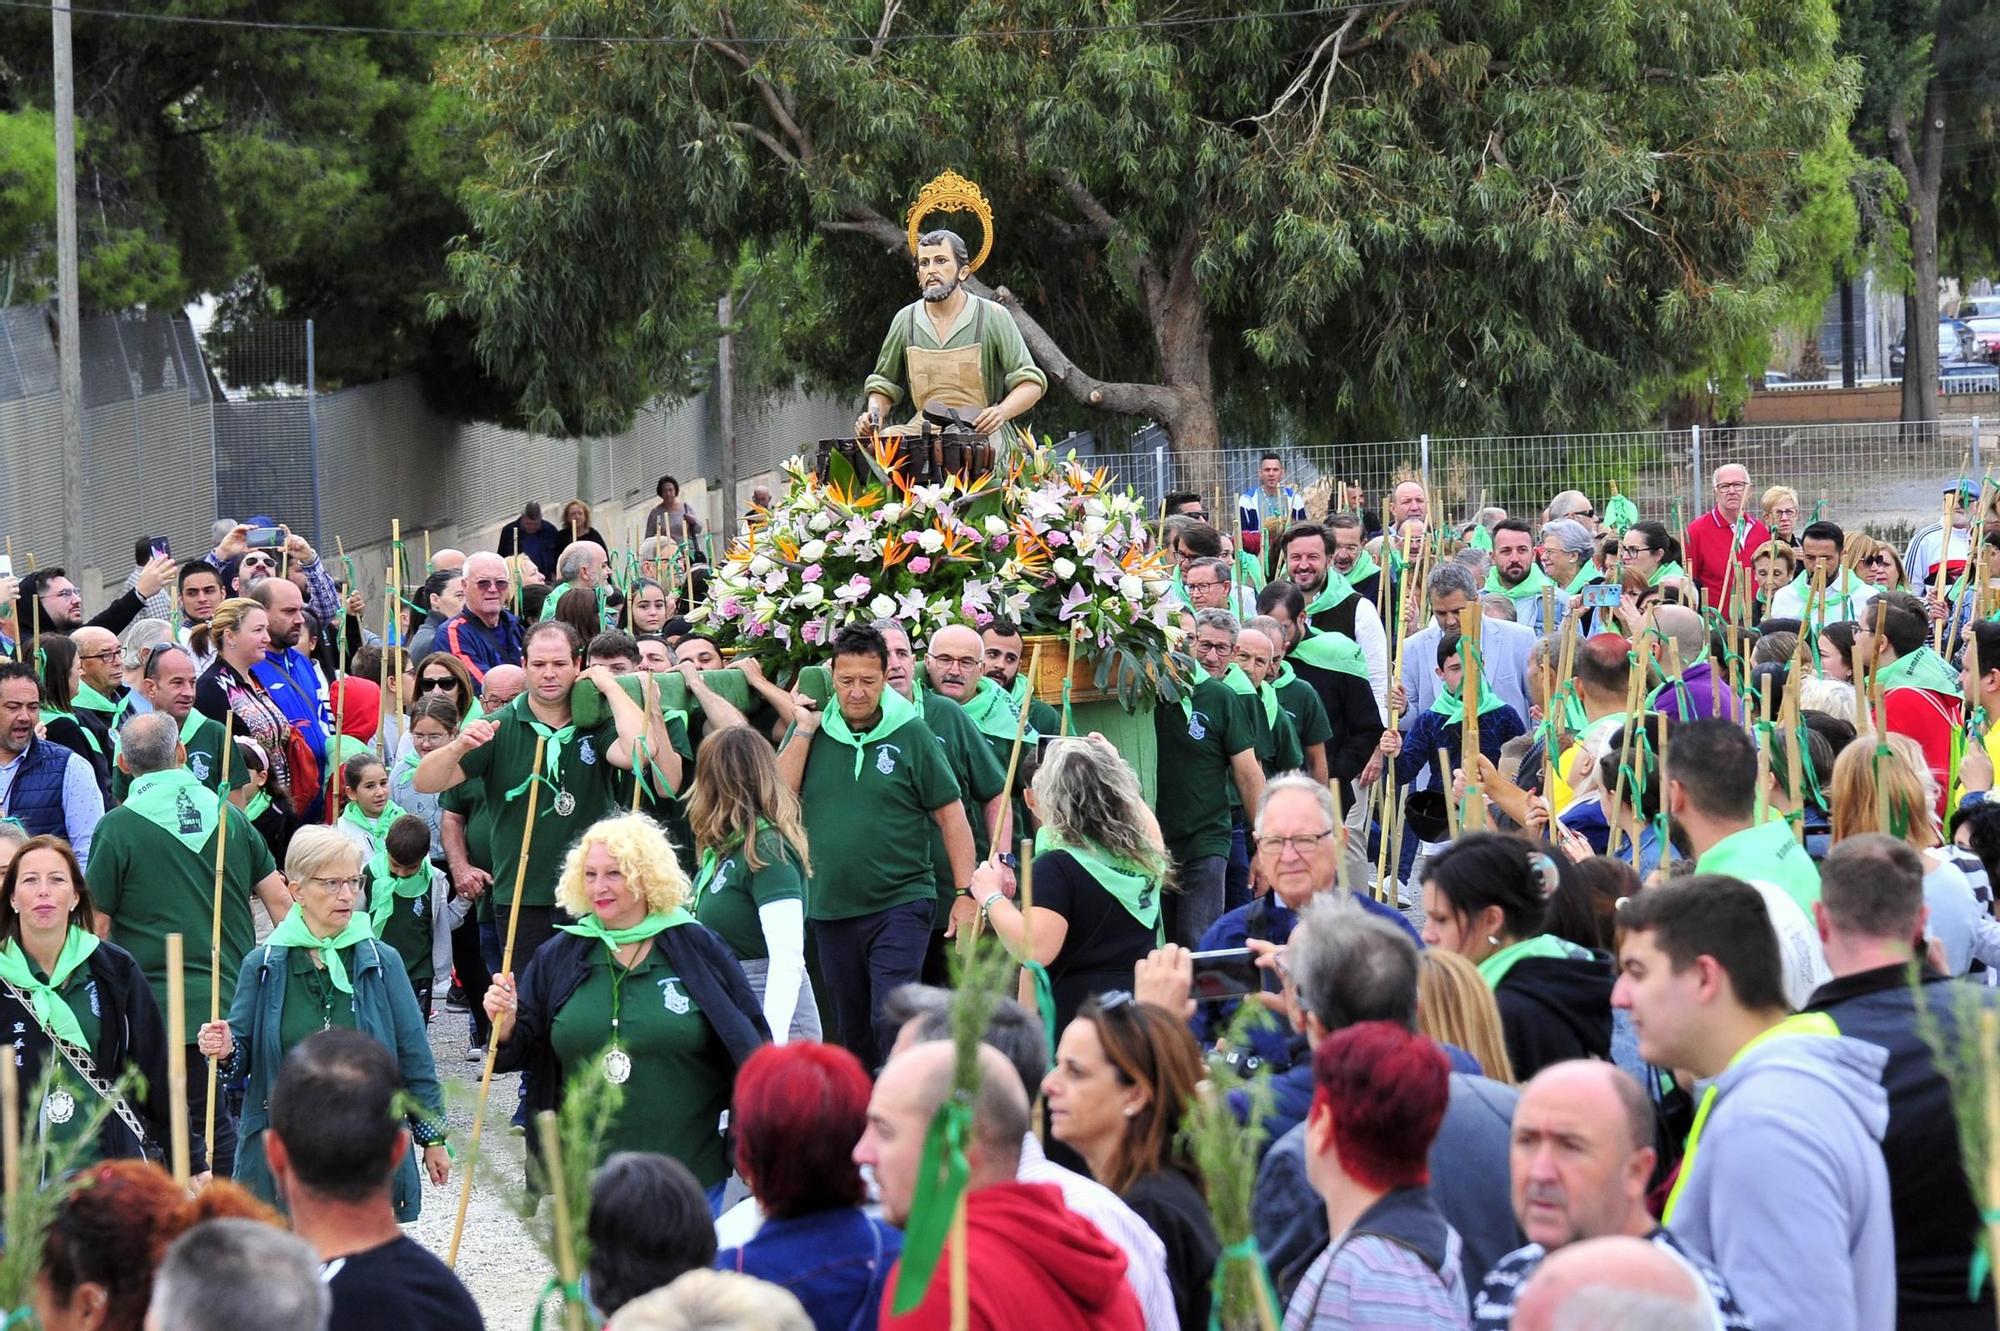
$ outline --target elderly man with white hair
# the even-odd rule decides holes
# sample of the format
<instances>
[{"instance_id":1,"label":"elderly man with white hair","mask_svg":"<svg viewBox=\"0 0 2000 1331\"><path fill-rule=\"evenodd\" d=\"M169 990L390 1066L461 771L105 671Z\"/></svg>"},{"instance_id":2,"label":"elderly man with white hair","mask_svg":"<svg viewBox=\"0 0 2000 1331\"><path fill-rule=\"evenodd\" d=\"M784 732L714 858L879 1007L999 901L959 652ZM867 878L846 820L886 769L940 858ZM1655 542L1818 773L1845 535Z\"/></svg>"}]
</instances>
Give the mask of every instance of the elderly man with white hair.
<instances>
[{"instance_id":1,"label":"elderly man with white hair","mask_svg":"<svg viewBox=\"0 0 2000 1331\"><path fill-rule=\"evenodd\" d=\"M606 595L609 564L607 552L595 541L572 542L564 548L557 561L557 583L551 587L542 607L541 619L553 618L558 601L569 591L580 589L597 591L602 601Z\"/></svg>"},{"instance_id":2,"label":"elderly man with white hair","mask_svg":"<svg viewBox=\"0 0 2000 1331\"><path fill-rule=\"evenodd\" d=\"M1567 520L1576 521L1595 532L1598 520L1596 510L1592 501L1583 491L1571 489L1560 492L1552 499L1543 514L1543 523Z\"/></svg>"},{"instance_id":3,"label":"elderly man with white hair","mask_svg":"<svg viewBox=\"0 0 2000 1331\"><path fill-rule=\"evenodd\" d=\"M1729 463L1716 468L1712 480L1716 506L1689 524L1684 547L1686 569L1700 587L1707 605L1728 612L1730 602L1754 589L1753 554L1772 539L1764 523L1746 510L1751 486L1749 471L1739 464Z\"/></svg>"},{"instance_id":4,"label":"elderly man with white hair","mask_svg":"<svg viewBox=\"0 0 2000 1331\"><path fill-rule=\"evenodd\" d=\"M476 684L483 685L488 671L499 665L521 665L524 655L523 623L505 606L507 594L512 584L508 562L494 552L477 552L466 559L464 585L465 605L462 611L445 622L434 639L436 649L450 652L466 665Z\"/></svg>"}]
</instances>

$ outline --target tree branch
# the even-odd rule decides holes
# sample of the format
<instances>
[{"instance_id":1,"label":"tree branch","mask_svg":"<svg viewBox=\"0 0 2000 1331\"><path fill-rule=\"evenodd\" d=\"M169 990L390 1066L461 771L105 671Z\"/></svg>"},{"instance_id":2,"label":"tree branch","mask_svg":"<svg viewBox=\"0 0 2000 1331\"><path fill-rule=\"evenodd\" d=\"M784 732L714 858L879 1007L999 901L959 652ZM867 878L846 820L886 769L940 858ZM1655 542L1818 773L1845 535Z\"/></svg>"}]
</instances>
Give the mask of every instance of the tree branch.
<instances>
[{"instance_id":1,"label":"tree branch","mask_svg":"<svg viewBox=\"0 0 2000 1331\"><path fill-rule=\"evenodd\" d=\"M726 42L710 37L700 39L700 46L716 53L734 64L747 75L762 102L787 139L791 142L798 161L808 163L813 160L813 148L810 138L790 112L784 99L767 77L757 71L754 62L747 54Z\"/></svg>"},{"instance_id":2,"label":"tree branch","mask_svg":"<svg viewBox=\"0 0 2000 1331\"><path fill-rule=\"evenodd\" d=\"M739 134L753 138L761 143L788 166L796 168L799 164L799 159L787 148L766 130L747 122L731 121L728 127Z\"/></svg>"}]
</instances>

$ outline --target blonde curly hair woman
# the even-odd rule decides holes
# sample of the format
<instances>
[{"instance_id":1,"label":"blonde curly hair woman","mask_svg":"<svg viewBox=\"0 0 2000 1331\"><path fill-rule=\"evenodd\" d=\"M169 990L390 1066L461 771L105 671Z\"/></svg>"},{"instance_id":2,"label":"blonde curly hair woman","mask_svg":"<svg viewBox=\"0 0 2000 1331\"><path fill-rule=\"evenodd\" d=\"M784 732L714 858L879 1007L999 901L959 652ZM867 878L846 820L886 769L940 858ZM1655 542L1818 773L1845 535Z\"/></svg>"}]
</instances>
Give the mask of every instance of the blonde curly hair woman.
<instances>
[{"instance_id":1,"label":"blonde curly hair woman","mask_svg":"<svg viewBox=\"0 0 2000 1331\"><path fill-rule=\"evenodd\" d=\"M512 973L496 975L484 1001L498 1048L496 1070L525 1072L528 1112L559 1108L566 1085L579 1074L597 1075L621 1089L620 1103L599 1143L604 1154L626 1150L658 1151L680 1159L717 1201L730 1170L720 1121L730 1102L736 1068L770 1037L758 1002L728 945L687 912L690 884L660 826L641 814L627 814L595 822L569 850L556 892L558 907L576 917L528 960L517 987Z\"/></svg>"}]
</instances>

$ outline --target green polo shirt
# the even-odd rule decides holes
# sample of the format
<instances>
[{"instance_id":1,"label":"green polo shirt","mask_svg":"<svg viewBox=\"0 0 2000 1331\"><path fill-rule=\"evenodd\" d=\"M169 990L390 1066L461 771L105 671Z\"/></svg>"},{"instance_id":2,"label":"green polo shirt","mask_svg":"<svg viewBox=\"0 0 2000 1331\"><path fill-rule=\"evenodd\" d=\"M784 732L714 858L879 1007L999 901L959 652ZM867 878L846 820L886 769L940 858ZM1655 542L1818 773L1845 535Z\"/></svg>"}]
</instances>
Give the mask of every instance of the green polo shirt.
<instances>
[{"instance_id":1,"label":"green polo shirt","mask_svg":"<svg viewBox=\"0 0 2000 1331\"><path fill-rule=\"evenodd\" d=\"M167 1010L166 936L175 932L184 935L184 992L190 1027L208 1018L211 981L208 946L213 921L216 837L226 834L230 840L225 854L219 1011L228 1014L244 955L256 944L250 902L255 885L278 870L269 846L240 810L225 801L220 807L225 820L197 855L175 837L132 810L123 807L108 812L96 827L86 877L95 906L114 921L109 940L135 956L163 1013Z\"/></svg>"},{"instance_id":2,"label":"green polo shirt","mask_svg":"<svg viewBox=\"0 0 2000 1331\"><path fill-rule=\"evenodd\" d=\"M630 1057L630 1078L622 1087L621 1102L598 1147L602 1157L618 1151L659 1152L680 1160L705 1188L728 1178L730 1167L720 1123L729 1106L735 1068L725 1046L656 945L629 971L618 968L604 947L595 947L587 977L554 1015L549 1038L565 1079L601 1074L601 1056L611 1041L614 982L617 990L618 1046Z\"/></svg>"},{"instance_id":3,"label":"green polo shirt","mask_svg":"<svg viewBox=\"0 0 2000 1331\"><path fill-rule=\"evenodd\" d=\"M470 782L463 782L444 791L438 798L440 810L457 814L464 818L467 856L472 865L489 871L492 862L489 808L480 786Z\"/></svg>"},{"instance_id":4,"label":"green polo shirt","mask_svg":"<svg viewBox=\"0 0 2000 1331\"><path fill-rule=\"evenodd\" d=\"M802 900L805 894L805 876L789 843L773 828L760 828L754 846L763 867L752 870L742 843L716 860L713 873L695 876L693 910L697 920L723 938L740 960L769 959L759 911L762 906L781 900Z\"/></svg>"},{"instance_id":5,"label":"green polo shirt","mask_svg":"<svg viewBox=\"0 0 2000 1331\"><path fill-rule=\"evenodd\" d=\"M864 744L857 772L855 748L820 732L813 733L801 789L803 813L814 869L807 898L809 919L838 920L884 911L909 902L935 899L936 887L931 860L933 812L961 799L961 792L941 746L923 720L914 717L887 736Z\"/></svg>"},{"instance_id":6,"label":"green polo shirt","mask_svg":"<svg viewBox=\"0 0 2000 1331\"><path fill-rule=\"evenodd\" d=\"M1733 833L1716 844L1697 860L1696 873L1719 874L1747 881L1765 881L1782 889L1811 918L1812 906L1821 896L1819 870L1783 819L1777 819Z\"/></svg>"},{"instance_id":7,"label":"green polo shirt","mask_svg":"<svg viewBox=\"0 0 2000 1331\"><path fill-rule=\"evenodd\" d=\"M679 792L674 796L660 797L654 795L650 784L640 793L638 809L659 823L668 836L683 871L692 876L696 868L692 832L689 824L684 797L692 786L695 747L691 737L687 719L679 715L668 715L665 723L670 747L683 761L683 778ZM632 809L633 782L638 779L635 772L623 784L619 798L620 808Z\"/></svg>"},{"instance_id":8,"label":"green polo shirt","mask_svg":"<svg viewBox=\"0 0 2000 1331\"><path fill-rule=\"evenodd\" d=\"M407 975L414 987L429 981L434 977L433 954L435 912L433 908L436 883L434 877L426 893L416 897L393 896L392 907L377 936L380 941L394 949L404 964ZM376 880L372 865L364 870L362 886L356 909L365 913L371 904ZM432 875L442 872L432 869Z\"/></svg>"},{"instance_id":9,"label":"green polo shirt","mask_svg":"<svg viewBox=\"0 0 2000 1331\"><path fill-rule=\"evenodd\" d=\"M561 749L553 789L542 785L535 794L536 816L522 898L523 906L552 907L563 861L571 844L596 821L620 811L620 795L630 795L623 770L612 766L605 757L617 736L616 726L608 722L592 730L579 729ZM496 731L491 741L461 756L460 766L468 781L481 782L489 820L493 883L490 895L497 910L512 903L529 803L527 790L513 793L530 775L538 739L527 718L525 694L494 717ZM569 813L562 812L559 796L564 791L572 798Z\"/></svg>"},{"instance_id":10,"label":"green polo shirt","mask_svg":"<svg viewBox=\"0 0 2000 1331\"><path fill-rule=\"evenodd\" d=\"M1228 856L1230 845L1231 757L1255 750L1255 729L1238 695L1218 680L1203 677L1180 703L1162 704L1153 711L1158 748L1156 813L1170 854L1177 864L1212 856Z\"/></svg>"},{"instance_id":11,"label":"green polo shirt","mask_svg":"<svg viewBox=\"0 0 2000 1331\"><path fill-rule=\"evenodd\" d=\"M314 1034L333 1027L356 1029L353 994L339 991L325 970L315 964L313 951L305 948L287 949L287 964L284 995L279 1025L279 1048L281 1056ZM350 978L355 974L354 946L337 950Z\"/></svg>"},{"instance_id":12,"label":"green polo shirt","mask_svg":"<svg viewBox=\"0 0 2000 1331\"><path fill-rule=\"evenodd\" d=\"M926 691L921 693L924 723L930 728L958 785L974 843L975 862L984 861L990 850L990 832L986 822L984 805L1004 792L1006 780L1004 758L996 757L992 740L978 729L960 704L949 698ZM946 923L956 888L942 830L933 819L930 824L931 859L939 906L934 923L941 930Z\"/></svg>"},{"instance_id":13,"label":"green polo shirt","mask_svg":"<svg viewBox=\"0 0 2000 1331\"><path fill-rule=\"evenodd\" d=\"M224 725L197 712L191 712L189 718L194 725L183 724L182 741L187 753L186 766L201 784L220 793L221 766L220 759L224 738ZM117 766L118 732L114 731L111 787L113 802L122 804L128 795L132 779ZM230 777L231 789L240 789L249 781L242 764L232 755Z\"/></svg>"},{"instance_id":14,"label":"green polo shirt","mask_svg":"<svg viewBox=\"0 0 2000 1331\"><path fill-rule=\"evenodd\" d=\"M1281 708L1290 719L1303 747L1327 743L1333 736L1330 720L1317 690L1300 678L1293 676L1282 684L1274 685Z\"/></svg>"}]
</instances>

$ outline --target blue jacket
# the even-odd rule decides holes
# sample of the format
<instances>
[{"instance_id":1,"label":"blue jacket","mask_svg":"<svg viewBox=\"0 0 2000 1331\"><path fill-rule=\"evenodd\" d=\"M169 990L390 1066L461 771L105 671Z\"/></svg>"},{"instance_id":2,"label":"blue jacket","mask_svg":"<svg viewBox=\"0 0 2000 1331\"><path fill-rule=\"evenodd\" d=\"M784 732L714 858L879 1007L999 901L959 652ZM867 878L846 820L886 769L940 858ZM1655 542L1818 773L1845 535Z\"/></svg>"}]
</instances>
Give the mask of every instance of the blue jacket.
<instances>
[{"instance_id":1,"label":"blue jacket","mask_svg":"<svg viewBox=\"0 0 2000 1331\"><path fill-rule=\"evenodd\" d=\"M319 677L313 661L295 648L268 651L265 660L254 665L252 673L286 717L299 729L323 769L327 759L327 733L319 690Z\"/></svg>"},{"instance_id":2,"label":"blue jacket","mask_svg":"<svg viewBox=\"0 0 2000 1331\"><path fill-rule=\"evenodd\" d=\"M903 1247L903 1232L855 1208L842 1207L787 1219L767 1219L747 1245L718 1252L715 1269L739 1272L781 1286L799 1299L817 1331L874 1331L887 1282Z\"/></svg>"},{"instance_id":3,"label":"blue jacket","mask_svg":"<svg viewBox=\"0 0 2000 1331\"><path fill-rule=\"evenodd\" d=\"M8 815L19 820L31 836L51 835L69 838L64 798L65 776L72 754L71 750L45 739L34 737L18 761L16 773L6 792L5 807Z\"/></svg>"},{"instance_id":4,"label":"blue jacket","mask_svg":"<svg viewBox=\"0 0 2000 1331\"><path fill-rule=\"evenodd\" d=\"M483 685L486 672L501 664L520 665L524 658L524 628L521 620L511 612L503 609L494 627L489 628L475 615L465 611L445 621L433 639L431 650L447 652L459 658L467 667L475 683Z\"/></svg>"},{"instance_id":5,"label":"blue jacket","mask_svg":"<svg viewBox=\"0 0 2000 1331\"><path fill-rule=\"evenodd\" d=\"M270 1204L281 1207L260 1138L269 1125L270 1092L287 1050L278 1047L290 948L266 945L253 949L244 959L228 1019L235 1047L227 1072L231 1078L247 1074L234 1175L236 1181ZM408 1122L419 1148L445 1141L443 1101L422 1017L401 958L392 947L371 939L354 944L350 968L357 1028L396 1054L405 1088L431 1115L408 1115ZM410 1223L421 1213L421 1189L416 1151L407 1152L391 1184L397 1222Z\"/></svg>"}]
</instances>

